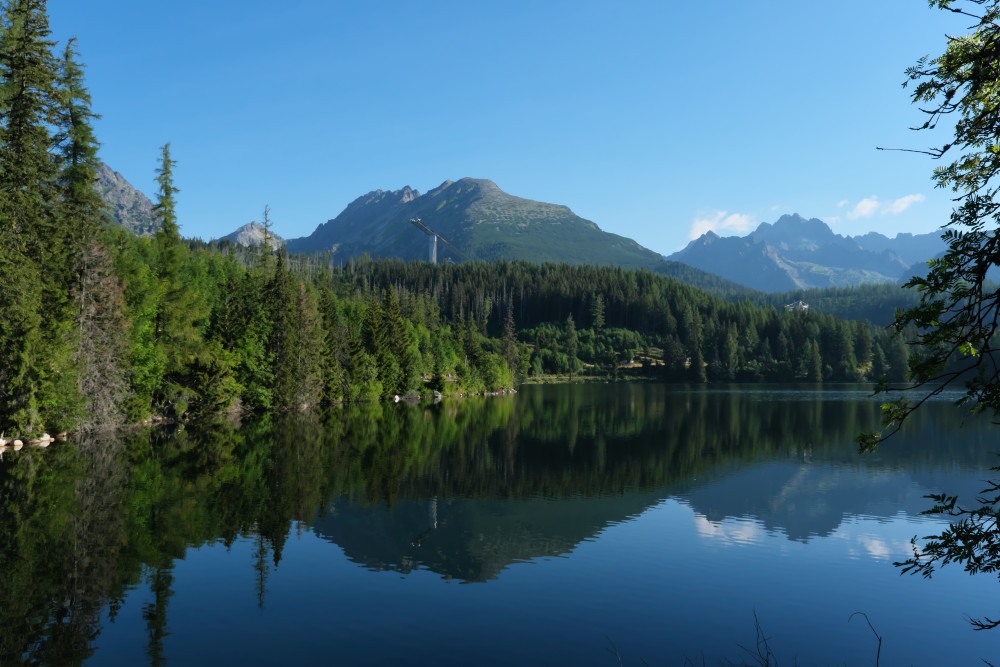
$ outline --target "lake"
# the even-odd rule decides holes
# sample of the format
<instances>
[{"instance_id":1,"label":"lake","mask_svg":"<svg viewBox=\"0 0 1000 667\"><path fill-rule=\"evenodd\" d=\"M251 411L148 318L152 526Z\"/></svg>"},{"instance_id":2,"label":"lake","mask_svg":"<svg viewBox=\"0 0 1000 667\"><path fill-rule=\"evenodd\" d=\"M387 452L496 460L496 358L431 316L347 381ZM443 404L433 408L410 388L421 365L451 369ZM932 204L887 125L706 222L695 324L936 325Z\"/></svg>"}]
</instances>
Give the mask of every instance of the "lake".
<instances>
[{"instance_id":1,"label":"lake","mask_svg":"<svg viewBox=\"0 0 1000 667\"><path fill-rule=\"evenodd\" d=\"M927 579L900 575L892 563L910 555L910 538L940 532L942 519L922 515L928 493L946 491L970 498L982 489L1000 450L999 427L969 418L946 400L930 402L900 434L872 455L858 456L854 437L879 425L878 407L866 387L758 386L692 388L639 383L524 387L516 396L446 400L436 405L372 404L313 415L133 432L123 437L4 451L0 471L0 664L110 665L329 664L374 665L675 665L754 661L756 620L781 664L874 665L879 640L858 612L864 612L882 638L881 665L960 665L1000 659L1000 631L974 632L967 618L1000 615L1000 585L992 575L969 576L952 566Z\"/></svg>"}]
</instances>

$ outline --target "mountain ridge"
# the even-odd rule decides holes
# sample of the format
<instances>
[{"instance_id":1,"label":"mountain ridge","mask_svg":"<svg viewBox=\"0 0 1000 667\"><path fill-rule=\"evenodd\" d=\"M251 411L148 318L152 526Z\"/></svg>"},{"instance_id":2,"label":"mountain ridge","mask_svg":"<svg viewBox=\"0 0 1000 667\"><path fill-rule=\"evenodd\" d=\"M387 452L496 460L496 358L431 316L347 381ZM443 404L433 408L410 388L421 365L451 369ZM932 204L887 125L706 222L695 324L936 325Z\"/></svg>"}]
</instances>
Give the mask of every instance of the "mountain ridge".
<instances>
[{"instance_id":1,"label":"mountain ridge","mask_svg":"<svg viewBox=\"0 0 1000 667\"><path fill-rule=\"evenodd\" d=\"M721 237L713 232L709 232L692 241L683 249L667 257L672 260L682 262L751 288L767 292L780 292L801 289L850 286L875 283L895 283L908 278L914 265L927 261L946 249L944 242L934 233L918 235L906 233L891 239L874 231L856 238L837 234L824 222L816 218L807 219L796 213L781 216L775 223L764 222L746 236Z\"/></svg>"},{"instance_id":2,"label":"mountain ridge","mask_svg":"<svg viewBox=\"0 0 1000 667\"><path fill-rule=\"evenodd\" d=\"M626 237L604 231L595 222L579 217L567 206L536 201L508 194L490 179L465 177L456 181L446 180L424 194L408 185L395 190L375 189L354 199L337 216L317 226L310 235L284 241L290 253L330 253L336 263L366 255L374 257L395 257L407 260L428 260L428 236L409 222L416 218L447 242L438 242L437 254L440 261L501 260L606 265L654 271L711 291L723 281L722 291L733 292L733 285L769 293L818 288L904 282L924 263L946 249L938 234L898 233L893 239L875 231L852 237L835 233L824 221L795 213L780 216L775 222L763 222L745 237L720 236L711 230L688 243L685 248L666 257ZM107 204L109 217L138 235L152 235L160 227L151 200L105 163L100 164L98 189ZM259 244L263 238L261 223L251 222L220 238L240 245Z\"/></svg>"},{"instance_id":3,"label":"mountain ridge","mask_svg":"<svg viewBox=\"0 0 1000 667\"><path fill-rule=\"evenodd\" d=\"M663 262L663 256L638 244L633 240L601 230L597 224L578 216L567 206L535 201L508 194L491 180L467 177L454 181L449 180L423 194L407 186L398 190L374 190L354 200L336 217L322 224L309 236L288 240L288 251L301 253L332 252L336 260L365 255L415 260L427 259L427 236L408 222L416 217L449 244L439 244L438 257L443 260L479 259L483 260L512 259L617 265L622 267L655 269Z\"/></svg>"}]
</instances>

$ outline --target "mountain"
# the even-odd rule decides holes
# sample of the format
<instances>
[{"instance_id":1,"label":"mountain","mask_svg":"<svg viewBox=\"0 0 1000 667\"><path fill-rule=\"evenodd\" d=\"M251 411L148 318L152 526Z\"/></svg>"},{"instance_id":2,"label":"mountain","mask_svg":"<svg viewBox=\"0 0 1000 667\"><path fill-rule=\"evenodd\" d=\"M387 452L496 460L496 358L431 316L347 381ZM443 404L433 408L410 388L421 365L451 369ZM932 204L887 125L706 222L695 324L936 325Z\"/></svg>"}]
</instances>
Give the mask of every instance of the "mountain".
<instances>
[{"instance_id":1,"label":"mountain","mask_svg":"<svg viewBox=\"0 0 1000 667\"><path fill-rule=\"evenodd\" d=\"M925 234L900 233L894 238L889 238L877 232L871 232L867 234L853 238L863 249L877 252L889 249L909 265L920 264L922 269L927 261L943 252L945 248L938 232Z\"/></svg>"},{"instance_id":2,"label":"mountain","mask_svg":"<svg viewBox=\"0 0 1000 667\"><path fill-rule=\"evenodd\" d=\"M393 191L376 190L354 200L335 218L321 225L309 237L288 240L288 251L296 253L332 252L337 260L366 254L410 260L427 259L429 254L429 237L408 221L416 218L446 241L438 244L438 261L517 259L536 262L545 261L655 269L663 263L662 256L627 238L602 231L597 225L574 214L568 207L508 195L490 180L464 178L455 182L447 181L424 195L409 187Z\"/></svg>"},{"instance_id":3,"label":"mountain","mask_svg":"<svg viewBox=\"0 0 1000 667\"><path fill-rule=\"evenodd\" d=\"M134 187L119 173L103 162L99 166L97 188L108 207L108 214L119 224L139 235L149 236L155 233L160 224L153 210L153 203L147 196Z\"/></svg>"},{"instance_id":4,"label":"mountain","mask_svg":"<svg viewBox=\"0 0 1000 667\"><path fill-rule=\"evenodd\" d=\"M218 240L228 240L235 244L246 246L262 245L264 241L264 234L265 230L264 225L254 220ZM273 230L270 234L270 244L273 250L282 246L286 242L283 238L273 233Z\"/></svg>"},{"instance_id":5,"label":"mountain","mask_svg":"<svg viewBox=\"0 0 1000 667\"><path fill-rule=\"evenodd\" d=\"M944 242L935 234L916 235L900 234L894 240L877 233L856 237L837 235L822 220L805 218L795 214L782 216L774 223L762 223L755 231L744 237L721 237L712 232L708 232L668 258L704 270L753 289L770 292L829 287L840 287L874 283L895 283L918 261L925 262L945 249Z\"/></svg>"}]
</instances>

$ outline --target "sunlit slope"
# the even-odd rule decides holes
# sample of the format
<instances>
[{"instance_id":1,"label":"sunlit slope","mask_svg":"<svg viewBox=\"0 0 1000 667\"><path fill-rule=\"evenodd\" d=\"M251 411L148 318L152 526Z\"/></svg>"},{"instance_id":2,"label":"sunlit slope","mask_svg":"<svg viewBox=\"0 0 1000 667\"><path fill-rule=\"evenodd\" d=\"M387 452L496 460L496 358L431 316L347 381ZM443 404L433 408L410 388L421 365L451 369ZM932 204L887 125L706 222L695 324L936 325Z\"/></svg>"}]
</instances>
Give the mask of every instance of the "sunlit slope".
<instances>
[{"instance_id":1,"label":"sunlit slope","mask_svg":"<svg viewBox=\"0 0 1000 667\"><path fill-rule=\"evenodd\" d=\"M365 254L414 260L429 258L428 236L408 222L416 217L448 242L438 244L438 261L517 259L534 262L559 262L655 269L663 263L662 256L627 238L603 231L594 223L578 216L565 206L539 202L509 195L489 180L465 178L455 182L448 181L423 195L407 187L393 192L374 191L354 201L336 218L322 225L310 236L289 241L289 251L305 253L333 251L335 257L344 259Z\"/></svg>"}]
</instances>

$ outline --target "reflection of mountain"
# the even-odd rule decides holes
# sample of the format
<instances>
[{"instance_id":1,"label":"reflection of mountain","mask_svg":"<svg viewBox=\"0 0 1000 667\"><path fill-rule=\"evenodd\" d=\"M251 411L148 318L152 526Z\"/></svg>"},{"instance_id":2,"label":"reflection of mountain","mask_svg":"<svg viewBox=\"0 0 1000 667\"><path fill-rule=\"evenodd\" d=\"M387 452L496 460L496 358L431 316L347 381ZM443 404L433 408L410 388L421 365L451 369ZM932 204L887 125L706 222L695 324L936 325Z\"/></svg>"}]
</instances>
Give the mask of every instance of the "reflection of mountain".
<instances>
[{"instance_id":1,"label":"reflection of mountain","mask_svg":"<svg viewBox=\"0 0 1000 667\"><path fill-rule=\"evenodd\" d=\"M811 537L831 535L849 515L888 517L899 512L917 514L928 506L924 496L928 491L914 482L911 476L902 471L873 471L825 463L772 462L759 465L707 483L684 494L695 511L716 523L730 517L752 517L760 520L768 530L784 532L791 540L806 541Z\"/></svg>"},{"instance_id":2,"label":"reflection of mountain","mask_svg":"<svg viewBox=\"0 0 1000 667\"><path fill-rule=\"evenodd\" d=\"M688 499L694 510L714 522L730 517L755 517L770 530L800 541L834 532L848 516L890 517L901 511L915 516L928 506L924 494L945 489L971 493L979 490L978 471L993 461L994 442L988 423L968 424L962 431L962 450L943 453L939 443L953 439L961 414L944 402L929 405L913 419L913 428L872 456L858 457L854 435L878 424L878 411L866 388L843 388L822 394L771 387L687 391L661 385L528 387L515 399L477 401L431 409L414 407L384 414L383 420L401 420L391 438L346 414L338 441L351 447L331 446L340 454L332 469L354 472L355 485L333 484L335 505L314 521L314 532L339 545L350 559L370 569L408 572L421 567L464 582L495 579L510 563L571 552L580 542L670 496Z\"/></svg>"},{"instance_id":3,"label":"reflection of mountain","mask_svg":"<svg viewBox=\"0 0 1000 667\"><path fill-rule=\"evenodd\" d=\"M965 426L960 446L951 448L941 443L955 442L954 408L946 403L930 403L919 417L920 424L882 446L882 451L868 457L846 456L843 449L826 444L784 460L761 461L739 470L707 474L700 483L681 492L695 511L716 523L728 518L756 518L769 530L783 532L791 540L806 541L811 537L831 535L850 516L866 516L888 519L900 513L916 516L930 506L925 495L944 491L971 500L984 487L982 470L995 444L988 420L970 420Z\"/></svg>"},{"instance_id":4,"label":"reflection of mountain","mask_svg":"<svg viewBox=\"0 0 1000 667\"><path fill-rule=\"evenodd\" d=\"M582 541L592 539L607 526L619 523L646 510L661 500L654 492L608 496L548 500L541 498L513 501L457 498L403 501L393 506L357 504L343 495L336 500L333 507L313 522L315 534L339 545L351 560L373 570L389 570L406 573L421 567L464 582L480 582L494 579L512 563L568 554Z\"/></svg>"},{"instance_id":5,"label":"reflection of mountain","mask_svg":"<svg viewBox=\"0 0 1000 667\"><path fill-rule=\"evenodd\" d=\"M136 586L148 586L149 602L143 612L150 655L162 649L174 582L183 587L180 569L172 565L194 546L253 538L255 598L264 606L270 574L278 568L291 527L309 525L316 535L339 545L350 560L370 569L406 572L421 568L461 581L490 581L515 562L570 554L582 543L668 497L680 498L712 523L742 517L796 541L829 534L855 515L889 518L926 509L923 493L946 491L972 497L983 485L984 469L997 463L995 428L985 419L974 422L944 400L924 406L902 433L872 456L858 457L853 436L878 425L878 408L865 387L852 388L716 387L688 391L676 386L630 384L526 387L515 397L446 401L436 406L367 404L315 415L251 419L239 430L223 424L156 432L128 431L123 442L66 443L44 449L7 450L0 465L0 664L81 664L87 660L105 612Z\"/></svg>"}]
</instances>

